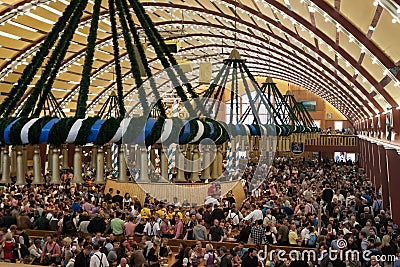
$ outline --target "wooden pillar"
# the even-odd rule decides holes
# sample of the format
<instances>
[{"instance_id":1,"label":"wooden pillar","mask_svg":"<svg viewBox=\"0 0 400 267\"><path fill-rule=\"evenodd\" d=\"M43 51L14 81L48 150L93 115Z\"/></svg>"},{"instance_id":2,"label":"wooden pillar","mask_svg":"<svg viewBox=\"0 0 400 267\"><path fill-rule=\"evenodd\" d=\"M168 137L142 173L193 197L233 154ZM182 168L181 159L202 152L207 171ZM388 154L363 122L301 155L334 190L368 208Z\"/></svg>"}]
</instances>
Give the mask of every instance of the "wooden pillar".
<instances>
[{"instance_id":1,"label":"wooden pillar","mask_svg":"<svg viewBox=\"0 0 400 267\"><path fill-rule=\"evenodd\" d=\"M68 156L68 163L67 165L68 169L69 169L74 166L74 159L75 149L75 145L73 143L69 143L67 144Z\"/></svg>"},{"instance_id":2,"label":"wooden pillar","mask_svg":"<svg viewBox=\"0 0 400 267\"><path fill-rule=\"evenodd\" d=\"M113 168L112 163L112 153L111 144L107 144L109 145L106 145L106 168L107 170L111 170Z\"/></svg>"},{"instance_id":3,"label":"wooden pillar","mask_svg":"<svg viewBox=\"0 0 400 267\"><path fill-rule=\"evenodd\" d=\"M52 178L50 182L52 184L60 184L60 170L59 153L58 148L53 148L52 157L51 162L52 160Z\"/></svg>"},{"instance_id":4,"label":"wooden pillar","mask_svg":"<svg viewBox=\"0 0 400 267\"><path fill-rule=\"evenodd\" d=\"M45 182L43 181L42 168L40 151L40 147L37 145L34 146L33 165L33 174L34 178L32 184L42 184Z\"/></svg>"},{"instance_id":5,"label":"wooden pillar","mask_svg":"<svg viewBox=\"0 0 400 267\"><path fill-rule=\"evenodd\" d=\"M140 182L149 182L149 174L148 163L147 148L145 147L140 147L140 166L139 164L140 172L140 179L139 177Z\"/></svg>"},{"instance_id":6,"label":"wooden pillar","mask_svg":"<svg viewBox=\"0 0 400 267\"><path fill-rule=\"evenodd\" d=\"M62 168L64 169L68 169L68 148L67 144L63 144L61 147L62 157L63 161L62 159Z\"/></svg>"},{"instance_id":7,"label":"wooden pillar","mask_svg":"<svg viewBox=\"0 0 400 267\"><path fill-rule=\"evenodd\" d=\"M21 148L19 145L18 149L14 146L11 146L11 154L10 161L11 159L10 165L11 163L10 175L11 177L16 176L17 164L17 150L19 150L21 150Z\"/></svg>"},{"instance_id":8,"label":"wooden pillar","mask_svg":"<svg viewBox=\"0 0 400 267\"><path fill-rule=\"evenodd\" d=\"M193 149L192 166L191 170L192 170L191 176L191 180L194 182L196 182L200 181L199 176L200 166L200 152L198 147L196 144Z\"/></svg>"},{"instance_id":9,"label":"wooden pillar","mask_svg":"<svg viewBox=\"0 0 400 267\"><path fill-rule=\"evenodd\" d=\"M97 168L97 164L96 166L97 160L97 151L98 147L95 145L93 145L92 148L91 164L91 167L95 169Z\"/></svg>"},{"instance_id":10,"label":"wooden pillar","mask_svg":"<svg viewBox=\"0 0 400 267\"><path fill-rule=\"evenodd\" d=\"M177 151L176 149L175 159L177 171L176 182L186 182L185 175L184 166L185 164L184 155L183 155L181 146L177 145Z\"/></svg>"},{"instance_id":11,"label":"wooden pillar","mask_svg":"<svg viewBox=\"0 0 400 267\"><path fill-rule=\"evenodd\" d=\"M126 172L127 167L125 157L125 149L123 145L122 144L119 148L119 177L118 182L122 182L124 183L128 182L128 178Z\"/></svg>"},{"instance_id":12,"label":"wooden pillar","mask_svg":"<svg viewBox=\"0 0 400 267\"><path fill-rule=\"evenodd\" d=\"M378 119L380 119L381 137L380 139L386 140L386 114L380 114L380 118Z\"/></svg>"},{"instance_id":13,"label":"wooden pillar","mask_svg":"<svg viewBox=\"0 0 400 267\"><path fill-rule=\"evenodd\" d=\"M16 184L18 185L22 185L26 184L24 167L26 164L26 162L23 162L23 154L21 150L19 148L16 152L16 179L17 177ZM14 150L15 152L15 149Z\"/></svg>"},{"instance_id":14,"label":"wooden pillar","mask_svg":"<svg viewBox=\"0 0 400 267\"><path fill-rule=\"evenodd\" d=\"M399 175L400 171L400 156L398 155L398 151L392 148L386 148L387 174L388 185L389 193L388 192L389 198L389 208L393 219L396 224L400 223L400 211L398 207L400 206L400 195L398 192L400 185Z\"/></svg>"},{"instance_id":15,"label":"wooden pillar","mask_svg":"<svg viewBox=\"0 0 400 267\"><path fill-rule=\"evenodd\" d=\"M24 172L25 174L28 170L27 161L28 158L27 153L28 155L27 151L27 148L24 144L22 147L22 155L24 164L23 168L24 166Z\"/></svg>"},{"instance_id":16,"label":"wooden pillar","mask_svg":"<svg viewBox=\"0 0 400 267\"><path fill-rule=\"evenodd\" d=\"M203 179L210 179L211 177L211 171L210 173L211 167L211 160L210 149L209 145L202 145L203 163L202 178Z\"/></svg>"},{"instance_id":17,"label":"wooden pillar","mask_svg":"<svg viewBox=\"0 0 400 267\"><path fill-rule=\"evenodd\" d=\"M3 170L1 183L11 183L10 174L10 164L9 153L9 149L7 145L2 149L2 154Z\"/></svg>"},{"instance_id":18,"label":"wooden pillar","mask_svg":"<svg viewBox=\"0 0 400 267\"><path fill-rule=\"evenodd\" d=\"M47 171L51 171L52 169L52 164L53 152L53 148L55 148L51 145L49 145L48 148L48 157L47 161L48 163L47 167Z\"/></svg>"},{"instance_id":19,"label":"wooden pillar","mask_svg":"<svg viewBox=\"0 0 400 267\"><path fill-rule=\"evenodd\" d=\"M103 184L105 183L104 176L104 157L103 148L101 147L99 147L97 151L97 158L96 167L97 165L96 172L96 178L95 183L98 184Z\"/></svg>"},{"instance_id":20,"label":"wooden pillar","mask_svg":"<svg viewBox=\"0 0 400 267\"><path fill-rule=\"evenodd\" d=\"M389 207L389 193L388 174L388 170L386 154L386 150L384 146L379 144L378 148L379 162L379 169L381 173L381 177L382 177L380 181L381 182L381 186L383 206L384 209L388 207Z\"/></svg>"},{"instance_id":21,"label":"wooden pillar","mask_svg":"<svg viewBox=\"0 0 400 267\"><path fill-rule=\"evenodd\" d=\"M73 181L75 183L83 183L84 181L82 177L82 147L77 145L74 149L73 162L73 176L74 174Z\"/></svg>"},{"instance_id":22,"label":"wooden pillar","mask_svg":"<svg viewBox=\"0 0 400 267\"><path fill-rule=\"evenodd\" d=\"M161 176L168 181L169 180L168 173L169 168L168 167L168 148L166 147L164 147L161 149L160 162Z\"/></svg>"},{"instance_id":23,"label":"wooden pillar","mask_svg":"<svg viewBox=\"0 0 400 267\"><path fill-rule=\"evenodd\" d=\"M218 177L216 178L219 178L222 174L222 168L223 158L222 151L222 147L220 144L217 149L217 171Z\"/></svg>"}]
</instances>

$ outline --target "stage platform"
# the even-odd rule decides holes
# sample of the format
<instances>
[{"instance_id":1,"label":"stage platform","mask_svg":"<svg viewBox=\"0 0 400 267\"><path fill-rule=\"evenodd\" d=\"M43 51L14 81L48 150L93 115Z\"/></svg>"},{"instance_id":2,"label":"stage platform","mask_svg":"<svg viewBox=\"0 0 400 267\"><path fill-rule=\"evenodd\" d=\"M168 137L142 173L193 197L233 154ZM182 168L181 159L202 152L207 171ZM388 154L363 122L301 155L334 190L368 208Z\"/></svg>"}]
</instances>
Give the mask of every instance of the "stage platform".
<instances>
[{"instance_id":1,"label":"stage platform","mask_svg":"<svg viewBox=\"0 0 400 267\"><path fill-rule=\"evenodd\" d=\"M134 182L120 183L112 179L107 179L105 192L108 192L109 188L113 188L115 194L116 190L120 190L122 197L127 191L132 198L134 195L138 196L140 201L144 201L146 193L148 193L159 200L166 200L172 203L175 196L181 204L186 199L191 204L195 204L199 206L203 205L206 197L208 196L208 190L212 184L210 183L183 183L179 184L159 183L136 183ZM239 209L241 204L246 197L243 187L242 182L235 180L237 181L217 182L221 187L221 195L224 196L231 189L237 203L239 203Z\"/></svg>"}]
</instances>

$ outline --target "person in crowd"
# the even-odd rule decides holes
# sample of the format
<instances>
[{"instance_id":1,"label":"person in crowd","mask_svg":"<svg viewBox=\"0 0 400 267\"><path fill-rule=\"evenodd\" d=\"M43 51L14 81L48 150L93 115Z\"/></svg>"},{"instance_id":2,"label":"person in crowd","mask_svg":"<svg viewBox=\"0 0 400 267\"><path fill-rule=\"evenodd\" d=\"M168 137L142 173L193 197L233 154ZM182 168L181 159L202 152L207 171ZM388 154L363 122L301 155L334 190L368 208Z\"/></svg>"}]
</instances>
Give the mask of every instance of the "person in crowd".
<instances>
[{"instance_id":1,"label":"person in crowd","mask_svg":"<svg viewBox=\"0 0 400 267\"><path fill-rule=\"evenodd\" d=\"M101 266L104 267L108 267L109 265L108 260L107 262L107 257L104 253L100 252L100 246L97 242L93 245L93 249L94 253L90 258L90 263L89 267L97 267ZM126 259L125 260L126 262Z\"/></svg>"}]
</instances>

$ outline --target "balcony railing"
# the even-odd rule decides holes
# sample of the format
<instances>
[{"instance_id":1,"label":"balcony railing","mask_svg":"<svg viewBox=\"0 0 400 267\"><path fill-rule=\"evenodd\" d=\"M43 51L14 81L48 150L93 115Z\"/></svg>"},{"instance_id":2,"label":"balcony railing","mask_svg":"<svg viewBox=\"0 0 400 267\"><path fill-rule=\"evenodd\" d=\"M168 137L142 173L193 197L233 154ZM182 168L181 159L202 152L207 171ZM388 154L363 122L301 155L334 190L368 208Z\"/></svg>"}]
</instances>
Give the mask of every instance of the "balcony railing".
<instances>
[{"instance_id":1,"label":"balcony railing","mask_svg":"<svg viewBox=\"0 0 400 267\"><path fill-rule=\"evenodd\" d=\"M317 138L313 139L307 139L305 142L306 146L358 146L358 136L354 135L334 135L320 134Z\"/></svg>"}]
</instances>

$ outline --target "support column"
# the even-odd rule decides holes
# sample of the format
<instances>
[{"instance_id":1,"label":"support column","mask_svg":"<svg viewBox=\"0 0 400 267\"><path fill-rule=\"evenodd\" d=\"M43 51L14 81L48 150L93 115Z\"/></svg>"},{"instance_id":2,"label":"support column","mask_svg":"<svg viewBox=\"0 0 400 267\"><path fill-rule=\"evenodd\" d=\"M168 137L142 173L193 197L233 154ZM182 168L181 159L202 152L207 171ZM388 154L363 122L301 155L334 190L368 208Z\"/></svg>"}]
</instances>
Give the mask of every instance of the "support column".
<instances>
[{"instance_id":1,"label":"support column","mask_svg":"<svg viewBox=\"0 0 400 267\"><path fill-rule=\"evenodd\" d=\"M373 166L372 164L374 179L374 185L376 189L380 187L381 185L381 179L383 178L381 175L379 167L379 155L378 146L375 142L373 145L372 143L372 152Z\"/></svg>"},{"instance_id":2,"label":"support column","mask_svg":"<svg viewBox=\"0 0 400 267\"><path fill-rule=\"evenodd\" d=\"M18 185L22 185L26 184L24 167L26 164L26 162L23 162L23 155L22 151L18 149L16 157L16 179L17 177L16 184Z\"/></svg>"},{"instance_id":3,"label":"support column","mask_svg":"<svg viewBox=\"0 0 400 267\"><path fill-rule=\"evenodd\" d=\"M182 152L181 146L177 145L177 147L175 159L177 170L176 182L186 182L184 168L184 156Z\"/></svg>"},{"instance_id":4,"label":"support column","mask_svg":"<svg viewBox=\"0 0 400 267\"><path fill-rule=\"evenodd\" d=\"M52 165L53 149L54 147L51 145L49 145L48 148L48 155L47 160L48 164L47 167L47 171L51 171L52 169Z\"/></svg>"},{"instance_id":5,"label":"support column","mask_svg":"<svg viewBox=\"0 0 400 267\"><path fill-rule=\"evenodd\" d=\"M124 183L128 182L128 178L126 174L127 165L126 164L125 155L124 155L125 150L123 145L122 144L119 148L119 177L118 182L124 182Z\"/></svg>"},{"instance_id":6,"label":"support column","mask_svg":"<svg viewBox=\"0 0 400 267\"><path fill-rule=\"evenodd\" d=\"M7 183L11 183L10 174L10 164L9 153L9 149L7 145L2 149L2 155L3 169L2 178L1 182L7 184Z\"/></svg>"},{"instance_id":7,"label":"support column","mask_svg":"<svg viewBox=\"0 0 400 267\"><path fill-rule=\"evenodd\" d=\"M400 185L399 175L400 171L400 158L397 151L391 148L386 148L386 152L387 168L388 169L387 174L389 193L389 206L394 222L398 224L400 221L400 211L398 207L400 206L400 195L398 192Z\"/></svg>"},{"instance_id":8,"label":"support column","mask_svg":"<svg viewBox=\"0 0 400 267\"><path fill-rule=\"evenodd\" d=\"M62 145L62 158L63 156L62 164L62 168L64 169L68 169L68 148L66 144Z\"/></svg>"},{"instance_id":9,"label":"support column","mask_svg":"<svg viewBox=\"0 0 400 267\"><path fill-rule=\"evenodd\" d=\"M211 172L210 174L211 166L211 161L210 148L208 145L204 145L202 146L203 162L203 166L202 175L202 179L210 179L211 177Z\"/></svg>"},{"instance_id":10,"label":"support column","mask_svg":"<svg viewBox=\"0 0 400 267\"><path fill-rule=\"evenodd\" d=\"M91 166L93 169L97 169L96 162L97 164L97 151L98 147L95 145L93 145L92 150L91 162Z\"/></svg>"},{"instance_id":11,"label":"support column","mask_svg":"<svg viewBox=\"0 0 400 267\"><path fill-rule=\"evenodd\" d=\"M34 178L32 184L42 184L44 183L42 173L42 166L41 162L40 149L38 145L36 145L34 146L33 163L33 174Z\"/></svg>"},{"instance_id":12,"label":"support column","mask_svg":"<svg viewBox=\"0 0 400 267\"><path fill-rule=\"evenodd\" d=\"M219 178L222 174L222 166L223 160L222 149L222 145L219 145L217 148L217 173L218 177L216 178Z\"/></svg>"},{"instance_id":13,"label":"support column","mask_svg":"<svg viewBox=\"0 0 400 267\"><path fill-rule=\"evenodd\" d=\"M163 147L161 151L160 160L161 176L168 181L169 180L168 173L168 148L164 147Z\"/></svg>"},{"instance_id":14,"label":"support column","mask_svg":"<svg viewBox=\"0 0 400 267\"><path fill-rule=\"evenodd\" d=\"M24 164L23 168L24 166L24 173L27 173L28 172L27 159L28 158L27 155L27 148L24 144L24 146L22 146L22 155Z\"/></svg>"},{"instance_id":15,"label":"support column","mask_svg":"<svg viewBox=\"0 0 400 267\"><path fill-rule=\"evenodd\" d=\"M96 172L96 179L95 183L98 184L103 184L105 183L104 178L104 157L103 148L101 147L99 147L97 153L97 158L96 167L97 165Z\"/></svg>"},{"instance_id":16,"label":"support column","mask_svg":"<svg viewBox=\"0 0 400 267\"><path fill-rule=\"evenodd\" d=\"M200 166L200 153L199 149L197 145L195 145L193 151L192 164L192 168L190 169L194 172L191 173L191 178L192 182L196 182L200 181L199 176Z\"/></svg>"},{"instance_id":17,"label":"support column","mask_svg":"<svg viewBox=\"0 0 400 267\"><path fill-rule=\"evenodd\" d=\"M106 147L106 168L107 170L111 170L113 168L112 165L112 155L111 144L108 144Z\"/></svg>"},{"instance_id":18,"label":"support column","mask_svg":"<svg viewBox=\"0 0 400 267\"><path fill-rule=\"evenodd\" d=\"M142 182L150 182L149 175L148 163L147 148L145 147L140 147L140 176L139 181Z\"/></svg>"},{"instance_id":19,"label":"support column","mask_svg":"<svg viewBox=\"0 0 400 267\"><path fill-rule=\"evenodd\" d=\"M383 145L379 145L378 148L379 164L378 164L380 172L380 174L382 178L380 179L381 185L383 208L385 208L389 207L389 197L388 178L387 180L388 175L387 170L386 151Z\"/></svg>"},{"instance_id":20,"label":"support column","mask_svg":"<svg viewBox=\"0 0 400 267\"><path fill-rule=\"evenodd\" d=\"M52 178L50 182L52 184L60 184L60 170L59 153L58 148L53 148L52 161Z\"/></svg>"},{"instance_id":21,"label":"support column","mask_svg":"<svg viewBox=\"0 0 400 267\"><path fill-rule=\"evenodd\" d=\"M78 145L76 147L75 145L73 160L73 176L74 174L73 181L75 183L83 183L84 181L82 177L82 147Z\"/></svg>"},{"instance_id":22,"label":"support column","mask_svg":"<svg viewBox=\"0 0 400 267\"><path fill-rule=\"evenodd\" d=\"M10 177L12 177L16 176L17 164L17 151L18 150L22 149L19 146L16 151L16 147L15 146L11 146L11 158L10 156L11 163L10 161L11 166L10 173Z\"/></svg>"}]
</instances>

